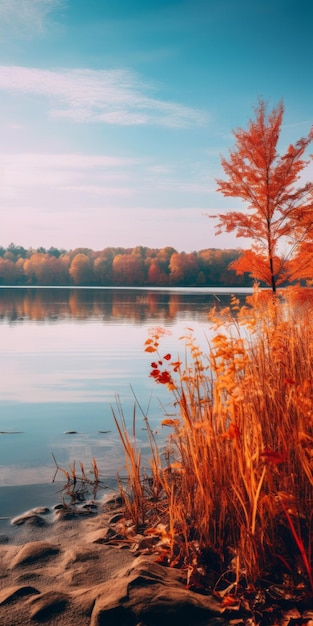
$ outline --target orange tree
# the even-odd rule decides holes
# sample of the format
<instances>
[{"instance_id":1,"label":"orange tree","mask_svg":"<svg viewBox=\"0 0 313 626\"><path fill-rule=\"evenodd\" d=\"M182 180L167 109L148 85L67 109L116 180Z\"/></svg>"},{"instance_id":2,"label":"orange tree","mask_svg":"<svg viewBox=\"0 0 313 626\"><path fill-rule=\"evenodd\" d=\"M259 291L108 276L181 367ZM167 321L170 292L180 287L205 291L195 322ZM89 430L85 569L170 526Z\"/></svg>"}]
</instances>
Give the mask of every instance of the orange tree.
<instances>
[{"instance_id":1,"label":"orange tree","mask_svg":"<svg viewBox=\"0 0 313 626\"><path fill-rule=\"evenodd\" d=\"M283 102L267 114L265 102L261 100L255 110L255 119L249 122L248 130L239 129L233 132L236 142L235 148L230 151L228 159L222 158L221 163L227 179L217 179L218 189L224 196L241 198L246 204L246 211L230 211L225 214L211 216L218 219L216 234L235 231L236 237L251 238L254 244L230 265L239 274L249 272L252 277L269 285L275 294L277 285L294 279L312 277L313 209L313 182L305 182L295 187L302 171L309 161L302 158L313 137L313 126L307 137L299 139L294 145L290 145L285 153L281 156L276 152L284 113Z\"/></svg>"}]
</instances>

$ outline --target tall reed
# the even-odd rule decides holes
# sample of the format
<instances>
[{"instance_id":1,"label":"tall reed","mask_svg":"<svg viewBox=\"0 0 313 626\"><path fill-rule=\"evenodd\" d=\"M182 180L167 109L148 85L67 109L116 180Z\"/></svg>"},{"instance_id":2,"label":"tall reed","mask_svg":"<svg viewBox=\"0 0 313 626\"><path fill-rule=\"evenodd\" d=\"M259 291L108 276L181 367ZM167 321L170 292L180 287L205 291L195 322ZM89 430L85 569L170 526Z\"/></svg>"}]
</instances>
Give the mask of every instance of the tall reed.
<instances>
[{"instance_id":1,"label":"tall reed","mask_svg":"<svg viewBox=\"0 0 313 626\"><path fill-rule=\"evenodd\" d=\"M302 576L312 588L313 418L313 313L310 301L303 302L295 290L287 291L281 299L256 290L242 308L234 297L229 308L211 315L214 334L204 352L198 345L191 330L185 337L186 360L176 360L161 350L162 332L159 328L148 338L144 349L153 356L150 374L158 384L166 384L173 397L173 414L165 416L161 424L169 429L166 454L162 457L152 440L151 481L160 503L159 510L155 502L154 510L167 526L171 539L169 563L194 563L205 562L213 585L228 572L235 584L244 580L255 583L275 570L286 572L291 576ZM145 520L142 511L151 510L151 501L142 487L148 475L142 473L135 445L126 434L125 422L115 419L125 449L131 496L126 500L133 519Z\"/></svg>"}]
</instances>

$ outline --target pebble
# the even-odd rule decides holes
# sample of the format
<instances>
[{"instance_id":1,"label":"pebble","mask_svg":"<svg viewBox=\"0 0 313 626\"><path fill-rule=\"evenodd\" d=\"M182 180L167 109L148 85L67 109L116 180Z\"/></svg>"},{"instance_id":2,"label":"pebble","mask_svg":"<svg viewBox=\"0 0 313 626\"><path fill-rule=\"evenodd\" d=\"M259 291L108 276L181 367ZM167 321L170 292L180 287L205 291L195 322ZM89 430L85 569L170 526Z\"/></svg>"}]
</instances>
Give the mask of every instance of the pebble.
<instances>
[{"instance_id":1,"label":"pebble","mask_svg":"<svg viewBox=\"0 0 313 626\"><path fill-rule=\"evenodd\" d=\"M31 512L32 513L26 513L18 517L14 518L11 520L11 524L19 526L25 524L26 524L39 527L46 525L46 521L39 515Z\"/></svg>"}]
</instances>

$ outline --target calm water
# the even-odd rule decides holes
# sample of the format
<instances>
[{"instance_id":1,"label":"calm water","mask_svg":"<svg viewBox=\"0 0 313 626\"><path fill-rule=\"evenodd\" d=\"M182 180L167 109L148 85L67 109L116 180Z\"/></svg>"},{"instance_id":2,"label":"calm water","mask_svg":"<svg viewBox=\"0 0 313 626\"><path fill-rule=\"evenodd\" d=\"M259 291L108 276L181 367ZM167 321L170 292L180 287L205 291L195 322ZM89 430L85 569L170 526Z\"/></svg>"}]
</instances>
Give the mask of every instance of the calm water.
<instances>
[{"instance_id":1,"label":"calm water","mask_svg":"<svg viewBox=\"0 0 313 626\"><path fill-rule=\"evenodd\" d=\"M123 472L123 456L112 415L112 407L116 409L116 398L119 397L127 423L132 424L135 393L144 411L148 411L150 423L156 431L171 398L165 387L155 384L149 376L150 355L144 352L144 344L152 327L163 326L169 333L163 341L164 352L170 352L175 356L184 349L179 338L186 332L186 328L193 328L203 347L209 332L208 313L214 304L225 307L231 293L246 293L250 290L196 289L136 289L0 288L0 357L1 363L0 398L0 516L14 515L24 509L56 499L56 485L51 485L55 469L52 452L60 465L68 469L74 460L83 462L88 470L92 457L96 458L102 475L110 486L118 471ZM141 412L137 409L137 432L145 450L144 422ZM73 430L77 434L66 434Z\"/></svg>"}]
</instances>

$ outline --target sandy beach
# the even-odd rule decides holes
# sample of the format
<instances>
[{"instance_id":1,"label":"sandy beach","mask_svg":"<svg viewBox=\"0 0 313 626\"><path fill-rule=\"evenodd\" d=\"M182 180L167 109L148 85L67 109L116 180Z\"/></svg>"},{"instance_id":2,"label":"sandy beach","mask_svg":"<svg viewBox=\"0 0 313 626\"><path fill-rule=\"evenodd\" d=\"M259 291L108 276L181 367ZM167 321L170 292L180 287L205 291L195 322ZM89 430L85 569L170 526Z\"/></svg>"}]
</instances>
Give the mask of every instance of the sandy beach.
<instances>
[{"instance_id":1,"label":"sandy beach","mask_svg":"<svg viewBox=\"0 0 313 626\"><path fill-rule=\"evenodd\" d=\"M119 533L124 522L119 500L114 499L102 505L91 503L83 505L75 514L65 508L48 509L37 508L13 520L10 532L0 535L0 626L28 626L41 623L56 626L114 626L150 626L176 623L190 625L222 625L227 623L220 602L211 597L198 594L186 589L186 573L155 562L157 557L152 540L129 532L129 540Z\"/></svg>"}]
</instances>

